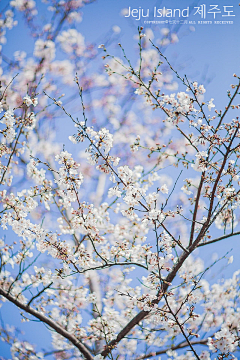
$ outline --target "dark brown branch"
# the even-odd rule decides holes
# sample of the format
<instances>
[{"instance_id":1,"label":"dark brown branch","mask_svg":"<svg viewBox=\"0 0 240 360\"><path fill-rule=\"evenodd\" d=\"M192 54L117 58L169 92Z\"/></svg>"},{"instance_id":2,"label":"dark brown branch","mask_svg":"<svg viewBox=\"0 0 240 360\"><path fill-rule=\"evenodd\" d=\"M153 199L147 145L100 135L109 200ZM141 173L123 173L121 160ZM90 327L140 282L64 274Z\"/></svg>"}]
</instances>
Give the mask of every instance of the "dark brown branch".
<instances>
[{"instance_id":1,"label":"dark brown branch","mask_svg":"<svg viewBox=\"0 0 240 360\"><path fill-rule=\"evenodd\" d=\"M70 341L75 347L79 349L80 352L84 355L87 360L93 360L93 356L91 354L82 342L72 335L66 330L59 325L54 321L32 308L22 303L14 297L1 288L0 289L0 295L1 295L8 300L20 308L49 326L53 329L59 334Z\"/></svg>"},{"instance_id":2,"label":"dark brown branch","mask_svg":"<svg viewBox=\"0 0 240 360\"><path fill-rule=\"evenodd\" d=\"M196 358L196 359L200 360L199 356L198 355L192 345L190 341L185 333L183 326L184 323L182 324L181 325L178 319L177 313L175 314L172 310L170 306L166 295L164 293L164 297L165 301L170 313L171 313L174 318L176 323L178 326L188 345L191 349L191 350L194 354Z\"/></svg>"},{"instance_id":3,"label":"dark brown branch","mask_svg":"<svg viewBox=\"0 0 240 360\"><path fill-rule=\"evenodd\" d=\"M163 228L168 234L172 239L173 241L177 243L180 248L187 253L188 253L190 252L186 249L185 248L181 243L181 242L175 239L174 237L167 229L162 222L161 224L160 224Z\"/></svg>"},{"instance_id":4,"label":"dark brown branch","mask_svg":"<svg viewBox=\"0 0 240 360\"><path fill-rule=\"evenodd\" d=\"M189 346L190 345L186 342L183 342L175 346L162 350L156 352L152 352L145 355L139 357L134 360L142 360L146 359L150 357L159 355L164 354L169 350L175 350L184 348ZM202 340L197 341L193 341L192 340L191 345L206 345L208 339L204 339Z\"/></svg>"},{"instance_id":5,"label":"dark brown branch","mask_svg":"<svg viewBox=\"0 0 240 360\"><path fill-rule=\"evenodd\" d=\"M222 122L230 107L234 99L238 93L240 86L240 79L239 82L235 91L229 102L227 107L226 107L224 112L220 119L220 120L216 128L216 133L217 131L222 123Z\"/></svg>"},{"instance_id":6,"label":"dark brown branch","mask_svg":"<svg viewBox=\"0 0 240 360\"><path fill-rule=\"evenodd\" d=\"M201 179L199 184L198 189L197 195L195 203L194 211L192 223L190 237L189 244L190 246L193 242L194 233L195 227L195 223L197 215L198 207L201 194L202 188L204 182L204 178L205 172L203 172L201 176Z\"/></svg>"},{"instance_id":7,"label":"dark brown branch","mask_svg":"<svg viewBox=\"0 0 240 360\"><path fill-rule=\"evenodd\" d=\"M220 169L219 171L213 187L212 192L210 199L210 205L208 211L208 216L206 221L202 227L196 239L193 244L192 244L194 248L196 248L206 232L209 227L212 224L211 219L214 202L215 195L219 181L227 161L230 150L234 139L238 131L239 127L237 127L233 135L226 152ZM216 218L216 214L214 218Z\"/></svg>"},{"instance_id":8,"label":"dark brown branch","mask_svg":"<svg viewBox=\"0 0 240 360\"><path fill-rule=\"evenodd\" d=\"M16 139L15 144L11 153L9 157L9 159L5 169L3 172L2 177L0 181L0 184L2 184L4 180L5 175L11 162L11 160L14 154L15 153L19 138L22 132L23 127L23 125L20 129L19 133Z\"/></svg>"},{"instance_id":9,"label":"dark brown branch","mask_svg":"<svg viewBox=\"0 0 240 360\"><path fill-rule=\"evenodd\" d=\"M188 247L189 253L183 252L181 255L177 264L175 264L171 271L166 278L162 287L159 291L157 295L157 299L152 302L152 305L158 304L161 299L178 272L184 262L192 252L196 249L204 234L208 227L209 220L203 226L199 234L193 244ZM101 353L102 357L106 357L129 332L141 321L148 315L150 314L150 311L146 311L142 310L121 330L115 339L111 341L108 345Z\"/></svg>"},{"instance_id":10,"label":"dark brown branch","mask_svg":"<svg viewBox=\"0 0 240 360\"><path fill-rule=\"evenodd\" d=\"M27 304L27 306L31 306L30 305L32 302L33 301L41 295L46 289L50 288L50 286L54 283L52 282L46 286L39 292L34 296L31 298Z\"/></svg>"},{"instance_id":11,"label":"dark brown branch","mask_svg":"<svg viewBox=\"0 0 240 360\"><path fill-rule=\"evenodd\" d=\"M219 241L223 240L232 236L240 235L240 230L239 232L227 234L228 235L224 235L220 237L209 241L204 243L201 243L197 246L199 247L214 243Z\"/></svg>"},{"instance_id":12,"label":"dark brown branch","mask_svg":"<svg viewBox=\"0 0 240 360\"><path fill-rule=\"evenodd\" d=\"M141 321L148 315L149 315L150 311L146 311L142 310L121 330L115 339L111 341L108 345L101 353L102 357L106 357L125 336ZM184 262L189 255L195 248L198 245L192 245L189 249L189 253L183 252L179 259L179 261L173 268L171 272L170 272L165 280L161 290L159 291L157 295L157 299L152 302L152 305L156 304L160 301L162 297L164 292L166 292L170 284L175 277L178 271L181 267Z\"/></svg>"}]
</instances>

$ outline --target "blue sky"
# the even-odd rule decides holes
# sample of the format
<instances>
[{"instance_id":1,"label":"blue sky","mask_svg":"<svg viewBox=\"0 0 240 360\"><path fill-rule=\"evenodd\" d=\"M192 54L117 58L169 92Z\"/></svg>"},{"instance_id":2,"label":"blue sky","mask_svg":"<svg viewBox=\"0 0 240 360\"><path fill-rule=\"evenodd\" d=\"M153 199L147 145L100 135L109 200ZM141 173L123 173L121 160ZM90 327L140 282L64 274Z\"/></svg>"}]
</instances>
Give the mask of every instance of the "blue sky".
<instances>
[{"instance_id":1,"label":"blue sky","mask_svg":"<svg viewBox=\"0 0 240 360\"><path fill-rule=\"evenodd\" d=\"M85 8L83 20L79 27L80 32L82 28L87 40L93 41L97 38L100 38L100 34L104 34L116 24L121 28L120 39L121 44L125 49L128 57L134 59L136 56L136 49L137 43L134 37L137 33L137 26L145 26L142 21L138 21L131 17L126 18L120 14L123 8L139 9L140 6L145 12L148 8L152 15L154 7L161 8L165 7L173 9L176 8L184 9L189 7L191 12L188 20L210 21L214 22L213 14L207 14L205 19L193 16L194 8L206 4L206 11L210 10L210 4L216 4L221 12L216 15L215 21L220 21L224 20L233 21L233 24L195 24L193 30L191 25L182 25L178 31L179 42L169 46L164 53L168 58L170 62L176 64L176 69L182 77L185 73L192 81L197 81L204 84L207 90L205 96L205 100L209 100L213 98L217 109L224 108L228 101L227 94L227 90L230 90L230 84L237 82L233 77L234 72L240 77L240 5L232 0L203 1L185 0L180 1L172 0L98 0L97 2ZM161 29L167 26L162 24L152 25L147 25L154 33L155 39L160 37ZM202 248L201 253L204 252L204 259L211 261L213 248L211 245L206 248ZM219 256L223 256L226 252L226 242L219 242L217 249ZM238 270L237 257L230 268L224 271L225 276L230 276L233 270ZM237 237L226 240L228 250L236 245ZM224 13L224 6L232 6L225 9L233 11L234 17L222 17ZM212 269L212 274L216 274L222 266L221 263ZM148 18L153 20L153 15Z\"/></svg>"},{"instance_id":2,"label":"blue sky","mask_svg":"<svg viewBox=\"0 0 240 360\"><path fill-rule=\"evenodd\" d=\"M187 74L191 80L196 80L205 84L207 89L206 98L214 98L217 108L224 107L227 102L226 92L234 81L232 76L235 72L240 76L240 8L237 1L230 0L219 0L212 2L223 12L217 15L215 20L233 20L233 25L213 24L209 25L199 24L192 25L187 24L180 27L178 31L179 42L171 46L166 50L165 55L176 64L177 69L181 75ZM123 8L139 9L139 7L145 10L149 9L152 15L154 7L160 8L164 7L185 9L189 6L191 11L194 6L206 5L209 9L210 0L197 1L183 0L167 0L163 1L149 0L99 0L83 9L83 21L76 27L84 35L87 42L102 43L106 34L116 25L121 28L120 41L131 59L136 56L134 49L136 42L133 36L137 34L137 26L151 27L156 39L160 36L161 29L169 25L156 24L146 25L141 21L137 21L133 18L125 18L121 13ZM7 45L2 49L10 58L14 51L25 49L30 55L33 43L28 36L28 32L19 17L20 26L10 31ZM223 18L224 6L232 6L234 17ZM32 341L42 333L35 329L34 334L28 328L28 332L31 336ZM8 348L5 344L0 352L1 356L10 356ZM225 245L223 241L218 247L219 254L223 255L225 251ZM39 0L35 2L40 5L39 19L44 15L41 11L44 7ZM205 20L191 14L188 19L195 20ZM205 21L214 21L212 14L207 14ZM229 247L233 246L236 239L228 240ZM230 272L237 267L237 258ZM211 252L211 245L203 250ZM14 309L12 315L17 316L18 311ZM0 6L5 5L8 1L1 1ZM3 314L5 320L10 314ZM10 305L5 308L10 312ZM148 19L153 21L153 15ZM29 324L24 324L25 329Z\"/></svg>"},{"instance_id":3,"label":"blue sky","mask_svg":"<svg viewBox=\"0 0 240 360\"><path fill-rule=\"evenodd\" d=\"M208 25L198 24L194 25L196 31L189 31L189 25L182 25L178 32L180 40L179 43L170 46L166 52L169 59L177 57L181 63L186 63L188 68L183 70L190 75L200 79L205 77L213 79L208 86L208 91L211 97L216 97L221 96L220 105L222 102L222 97L225 97L225 92L232 81L232 74L240 71L240 40L238 35L240 32L240 9L239 5L232 1L226 0L219 0L214 2L222 12L222 14L216 14L216 20L233 20L233 25L218 25L214 24ZM156 38L160 36L160 30L167 25L145 25L142 21L138 21L133 18L126 18L120 15L122 8L150 9L151 13L149 19L153 20L152 10L154 7L161 8L164 6L168 8L178 8L183 9L189 6L191 11L194 5L202 6L204 1L193 1L185 0L181 1L171 0L166 1L144 0L99 0L91 6L86 7L82 24L80 24L89 40L93 40L106 31L113 25L118 25L121 29L121 42L129 54L132 54L133 44L136 44L133 38L138 26L150 27ZM223 11L223 6L232 5L235 17L222 17ZM199 15L190 15L188 19L195 20L203 20ZM213 15L207 14L205 20L213 20ZM205 3L207 7L211 2L208 0Z\"/></svg>"}]
</instances>

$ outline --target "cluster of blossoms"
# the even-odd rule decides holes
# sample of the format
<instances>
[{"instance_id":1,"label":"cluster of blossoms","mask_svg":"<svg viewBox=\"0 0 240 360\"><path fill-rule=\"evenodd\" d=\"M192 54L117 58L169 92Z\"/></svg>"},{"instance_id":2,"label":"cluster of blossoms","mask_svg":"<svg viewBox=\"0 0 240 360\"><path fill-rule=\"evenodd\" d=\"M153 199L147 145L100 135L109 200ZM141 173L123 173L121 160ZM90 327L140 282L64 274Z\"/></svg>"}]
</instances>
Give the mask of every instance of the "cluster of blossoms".
<instances>
[{"instance_id":1,"label":"cluster of blossoms","mask_svg":"<svg viewBox=\"0 0 240 360\"><path fill-rule=\"evenodd\" d=\"M30 10L35 16L37 13L36 6L36 2L32 0L29 1L25 0L11 0L10 3L11 6L17 9L22 12L23 11L28 11Z\"/></svg>"},{"instance_id":2,"label":"cluster of blossoms","mask_svg":"<svg viewBox=\"0 0 240 360\"><path fill-rule=\"evenodd\" d=\"M43 344L32 345L16 330L0 324L1 340L10 344L13 359L41 359L51 353L57 358L72 358L102 360L108 357L119 360L156 358L160 354L163 360L186 360L235 359L239 343L239 272L234 273L232 278L215 282L208 275L213 263L207 258L204 266L202 246L209 246L208 254L213 251L216 242L239 234L239 151L240 123L237 116L228 119L228 114L240 108L235 102L240 84L232 85L232 93L228 92L229 102L223 111L215 109L213 117L214 99L204 100L206 91L203 85L178 77L182 87L178 90L179 85L161 48L178 41L178 35L165 27L161 32L162 38L156 39L159 48L149 41L155 35L151 29L140 29L137 38L140 57L133 66L120 44L124 58L111 56L104 45L88 45L88 38L79 31L77 23L82 19L81 9L92 0L46 1L41 5L46 11L46 23L40 28L37 21L37 1L12 0L0 20L0 42L4 65L1 71L1 111L0 180L0 223L3 234L0 240L0 296L3 303L8 300L23 310L22 320L27 322L29 314L44 323L51 329L52 339L51 348L42 351ZM13 16L21 11L33 37L34 43L28 53L18 50L11 60L4 54L7 31L17 24ZM77 128L75 136L57 129L65 115ZM96 70L96 62L102 51L106 72ZM233 257L227 254L218 261L231 268ZM120 28L114 25L111 40L118 36ZM80 97L76 102L76 90ZM78 120L81 113L84 121Z\"/></svg>"},{"instance_id":3,"label":"cluster of blossoms","mask_svg":"<svg viewBox=\"0 0 240 360\"><path fill-rule=\"evenodd\" d=\"M43 59L48 62L51 62L55 57L55 53L56 51L54 42L50 40L45 41L41 39L38 39L35 44L34 55L34 56L38 58Z\"/></svg>"},{"instance_id":4,"label":"cluster of blossoms","mask_svg":"<svg viewBox=\"0 0 240 360\"><path fill-rule=\"evenodd\" d=\"M74 186L78 189L83 181L83 176L78 170L80 166L80 164L73 160L72 155L66 151L62 151L59 155L56 155L55 160L58 161L58 164L63 165L59 168L58 173L58 178L54 181L58 184L60 189L74 190Z\"/></svg>"},{"instance_id":5,"label":"cluster of blossoms","mask_svg":"<svg viewBox=\"0 0 240 360\"><path fill-rule=\"evenodd\" d=\"M57 37L57 41L61 44L62 49L67 53L71 53L74 52L78 56L84 56L86 47L84 40L84 38L81 33L78 33L76 29L69 29L68 31L64 31Z\"/></svg>"},{"instance_id":6,"label":"cluster of blossoms","mask_svg":"<svg viewBox=\"0 0 240 360\"><path fill-rule=\"evenodd\" d=\"M202 151L200 152L199 152L195 155L197 159L196 160L193 165L192 163L191 166L194 170L199 172L203 172L207 170L208 163L205 158L209 157L206 151Z\"/></svg>"},{"instance_id":7,"label":"cluster of blossoms","mask_svg":"<svg viewBox=\"0 0 240 360\"><path fill-rule=\"evenodd\" d=\"M26 95L23 99L27 106L29 107L31 105L35 106L33 107L37 106L38 102L38 100L35 96L35 98L32 98L28 95Z\"/></svg>"},{"instance_id":8,"label":"cluster of blossoms","mask_svg":"<svg viewBox=\"0 0 240 360\"><path fill-rule=\"evenodd\" d=\"M193 85L194 91L196 94L203 95L206 91L206 90L203 85L198 85L198 84L197 82L193 82ZM190 91L190 89L187 90Z\"/></svg>"},{"instance_id":9,"label":"cluster of blossoms","mask_svg":"<svg viewBox=\"0 0 240 360\"><path fill-rule=\"evenodd\" d=\"M5 111L3 118L0 122L3 124L5 124L6 128L2 131L4 138L5 141L9 143L11 143L14 139L16 135L16 132L14 128L15 122L14 113L12 109Z\"/></svg>"},{"instance_id":10,"label":"cluster of blossoms","mask_svg":"<svg viewBox=\"0 0 240 360\"><path fill-rule=\"evenodd\" d=\"M13 11L9 10L7 10L3 15L2 13L2 17L0 20L0 49L2 49L2 44L3 46L6 42L6 31L7 29L11 30L12 28L18 24L17 20L14 20L14 15ZM0 73L2 76L2 67Z\"/></svg>"},{"instance_id":11,"label":"cluster of blossoms","mask_svg":"<svg viewBox=\"0 0 240 360\"><path fill-rule=\"evenodd\" d=\"M223 210L220 214L217 215L215 222L216 227L219 229L233 229L237 226L238 222L234 213L233 215L233 209L225 209L227 210Z\"/></svg>"},{"instance_id":12,"label":"cluster of blossoms","mask_svg":"<svg viewBox=\"0 0 240 360\"><path fill-rule=\"evenodd\" d=\"M98 132L95 131L91 128L86 128L86 133L92 141L92 144L94 144L96 148L100 149L104 154L108 154L113 145L113 137L107 129L103 128Z\"/></svg>"},{"instance_id":13,"label":"cluster of blossoms","mask_svg":"<svg viewBox=\"0 0 240 360\"><path fill-rule=\"evenodd\" d=\"M5 111L0 121L0 123L4 124L6 127L0 132L3 134L2 143L9 143L13 142L16 136L17 132L16 133L17 125L22 123L21 122L14 113L13 109L9 107L9 109ZM29 112L31 113L26 113L24 119L23 124L28 130L32 130L36 125L36 118L34 112ZM35 97L31 99L27 94L24 98L23 96L23 101L26 105L28 107L32 105L35 107L38 103L38 99ZM0 112L4 111L5 105L3 101L2 100L0 103Z\"/></svg>"},{"instance_id":14,"label":"cluster of blossoms","mask_svg":"<svg viewBox=\"0 0 240 360\"><path fill-rule=\"evenodd\" d=\"M88 160L91 165L98 164L99 160L104 157L107 161L115 166L119 163L120 158L116 157L116 158L109 156L109 152L113 146L113 137L109 130L103 127L100 131L96 131L91 127L86 127L84 122L81 122L79 125L77 124L74 126L79 127L79 133L73 136L69 136L69 140L75 144L80 141L81 143L86 139L90 140L90 144L86 150ZM109 172L108 167L104 164L97 167L100 170L104 172Z\"/></svg>"},{"instance_id":15,"label":"cluster of blossoms","mask_svg":"<svg viewBox=\"0 0 240 360\"><path fill-rule=\"evenodd\" d=\"M31 159L27 166L27 175L35 181L35 183L41 185L45 179L45 177L46 169L45 171L42 167L40 170L37 168L38 164L38 162L33 159Z\"/></svg>"},{"instance_id":16,"label":"cluster of blossoms","mask_svg":"<svg viewBox=\"0 0 240 360\"><path fill-rule=\"evenodd\" d=\"M219 351L224 354L225 353L234 352L238 344L239 338L225 325L226 326L222 326L221 330L215 333L215 341L213 338L209 338L208 343L209 349L212 351Z\"/></svg>"}]
</instances>

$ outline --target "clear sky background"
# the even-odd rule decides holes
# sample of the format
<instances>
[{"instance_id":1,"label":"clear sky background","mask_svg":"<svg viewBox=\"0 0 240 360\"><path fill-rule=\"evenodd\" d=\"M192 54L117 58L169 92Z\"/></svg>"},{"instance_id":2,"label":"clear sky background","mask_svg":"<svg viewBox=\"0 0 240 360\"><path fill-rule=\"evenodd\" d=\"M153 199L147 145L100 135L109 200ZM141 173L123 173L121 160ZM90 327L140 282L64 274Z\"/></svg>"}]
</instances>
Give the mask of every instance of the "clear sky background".
<instances>
[{"instance_id":1,"label":"clear sky background","mask_svg":"<svg viewBox=\"0 0 240 360\"><path fill-rule=\"evenodd\" d=\"M201 1L185 0L167 0L163 1L149 0L97 0L96 2L83 8L83 21L77 25L77 30L83 34L87 42L103 43L106 36L116 24L122 29L117 42L121 42L129 57L133 59L137 56L134 48L138 44L134 38L137 33L137 26L148 27L153 31L155 38L161 38L161 28L170 26L166 24L146 25L141 21L137 21L133 18L125 18L121 13L122 9L131 7L137 9L141 8L148 9L152 12L154 7L160 8L164 6L168 8L178 8L183 9L189 6L191 12L194 6L206 5L207 9L213 3L221 9L222 13L217 15L215 20L220 21L224 20L233 21L233 25L199 25L181 25L177 30L179 42L167 47L165 54L175 65L181 76L187 74L191 80L196 80L204 84L207 90L206 99L215 98L216 109L223 108L227 103L227 97L226 93L230 86L234 82L233 73L240 75L240 8L236 0L218 0L214 1L206 0ZM8 42L3 48L3 52L11 58L15 50L24 50L30 55L33 50L33 43L22 19L18 15L19 26L8 32ZM47 343L44 333L44 326L36 323L32 325L18 323L24 330L29 340L34 342L39 338ZM19 319L18 310L8 305L2 315L4 320ZM206 20L192 13L187 20L197 20L214 21L213 15L207 13ZM222 17L223 6L232 6L234 17ZM0 356L10 357L9 347L0 343ZM35 0L39 7L39 19L44 19L45 15L44 10L45 6L39 0ZM227 244L223 242L218 245L218 255L224 255ZM229 272L238 268L237 254ZM233 248L235 239L228 239L228 248ZM0 10L5 7L8 1L0 0ZM211 245L203 250L208 252L206 259L211 252ZM152 15L146 20L154 20Z\"/></svg>"},{"instance_id":2,"label":"clear sky background","mask_svg":"<svg viewBox=\"0 0 240 360\"><path fill-rule=\"evenodd\" d=\"M97 2L85 8L83 20L79 27L80 31L83 29L86 38L93 42L97 38L101 38L101 34L105 34L112 26L117 25L121 28L120 41L126 52L129 58L135 59L136 53L137 41L133 39L137 32L137 26L149 27L153 32L155 39L160 38L162 28L170 25L153 24L144 25L143 21L137 21L132 17L127 18L121 15L122 9L126 8L137 9L140 7L145 10L148 9L152 10L155 6L158 8L177 8L184 9L190 6L190 15L188 19L196 21L196 25L187 25L175 26L179 38L179 42L169 46L164 53L182 77L185 73L192 81L197 81L204 84L207 91L205 95L206 100L213 98L217 109L222 109L228 104L227 90L230 90L230 85L237 81L232 77L235 72L240 77L240 7L237 1L229 0L219 0L215 1L205 0L196 1L192 0L124 0L98 0ZM221 14L216 14L215 21L233 21L233 24L197 24L197 21L214 21L213 14L207 14L205 19L193 14L196 10L194 6L200 6L206 4L206 11L210 9L209 4L218 5L218 9L222 10ZM235 238L218 243L218 255L223 256L226 252L226 241L228 249L234 248L239 241L236 236ZM226 277L231 276L231 273L239 268L237 253L234 253L235 257L234 262L229 269L224 271ZM207 248L201 248L205 253L204 257L210 261L213 249L211 245ZM234 17L222 17L224 13L224 6L234 6L226 9L233 11ZM220 264L212 269L212 274L217 273L223 264ZM149 20L154 20L153 16L149 16Z\"/></svg>"},{"instance_id":3,"label":"clear sky background","mask_svg":"<svg viewBox=\"0 0 240 360\"><path fill-rule=\"evenodd\" d=\"M195 6L205 4L207 8L211 3L218 4L218 8L222 10L224 5L232 5L235 17L222 17L220 13L216 15L216 20L233 20L233 25L194 25L196 31L189 31L189 25L182 25L178 33L180 39L179 43L169 47L165 54L171 58L178 56L180 64L186 62L188 67L184 71L192 75L200 78L203 76L210 77L212 80L208 87L208 92L212 94L216 97L224 94L229 85L232 81L232 76L233 72L239 72L240 58L240 8L237 1L230 0L219 0L212 2L209 0L204 1L174 0L163 1L149 0L98 0L96 3L85 8L83 22L79 26L83 28L87 38L93 40L106 31L113 25L119 25L121 29L121 42L129 54L137 43L132 39L136 33L138 25L151 28L156 38L160 37L160 30L168 25L144 25L143 21L137 21L133 18L126 18L120 15L122 8L132 8L153 9L154 7L161 8L164 6L168 8L178 8L183 9L189 6L191 10ZM194 20L204 20L197 16L190 15L189 19ZM208 13L205 20L214 20L211 14ZM154 20L153 16L149 16L149 20Z\"/></svg>"}]
</instances>

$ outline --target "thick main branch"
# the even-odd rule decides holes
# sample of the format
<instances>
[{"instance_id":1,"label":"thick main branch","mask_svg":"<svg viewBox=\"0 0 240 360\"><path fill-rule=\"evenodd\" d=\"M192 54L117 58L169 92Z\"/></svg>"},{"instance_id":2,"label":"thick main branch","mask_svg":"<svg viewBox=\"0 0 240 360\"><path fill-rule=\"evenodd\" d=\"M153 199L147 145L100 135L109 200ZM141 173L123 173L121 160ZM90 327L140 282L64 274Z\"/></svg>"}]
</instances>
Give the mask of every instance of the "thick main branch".
<instances>
[{"instance_id":1,"label":"thick main branch","mask_svg":"<svg viewBox=\"0 0 240 360\"><path fill-rule=\"evenodd\" d=\"M49 326L53 329L59 334L70 341L74 346L78 348L80 352L84 355L87 360L93 360L93 357L84 344L74 336L70 334L70 333L55 322L39 312L35 310L29 306L22 303L14 297L1 288L0 289L0 295L1 295L8 300L14 304L18 307L25 311Z\"/></svg>"}]
</instances>

